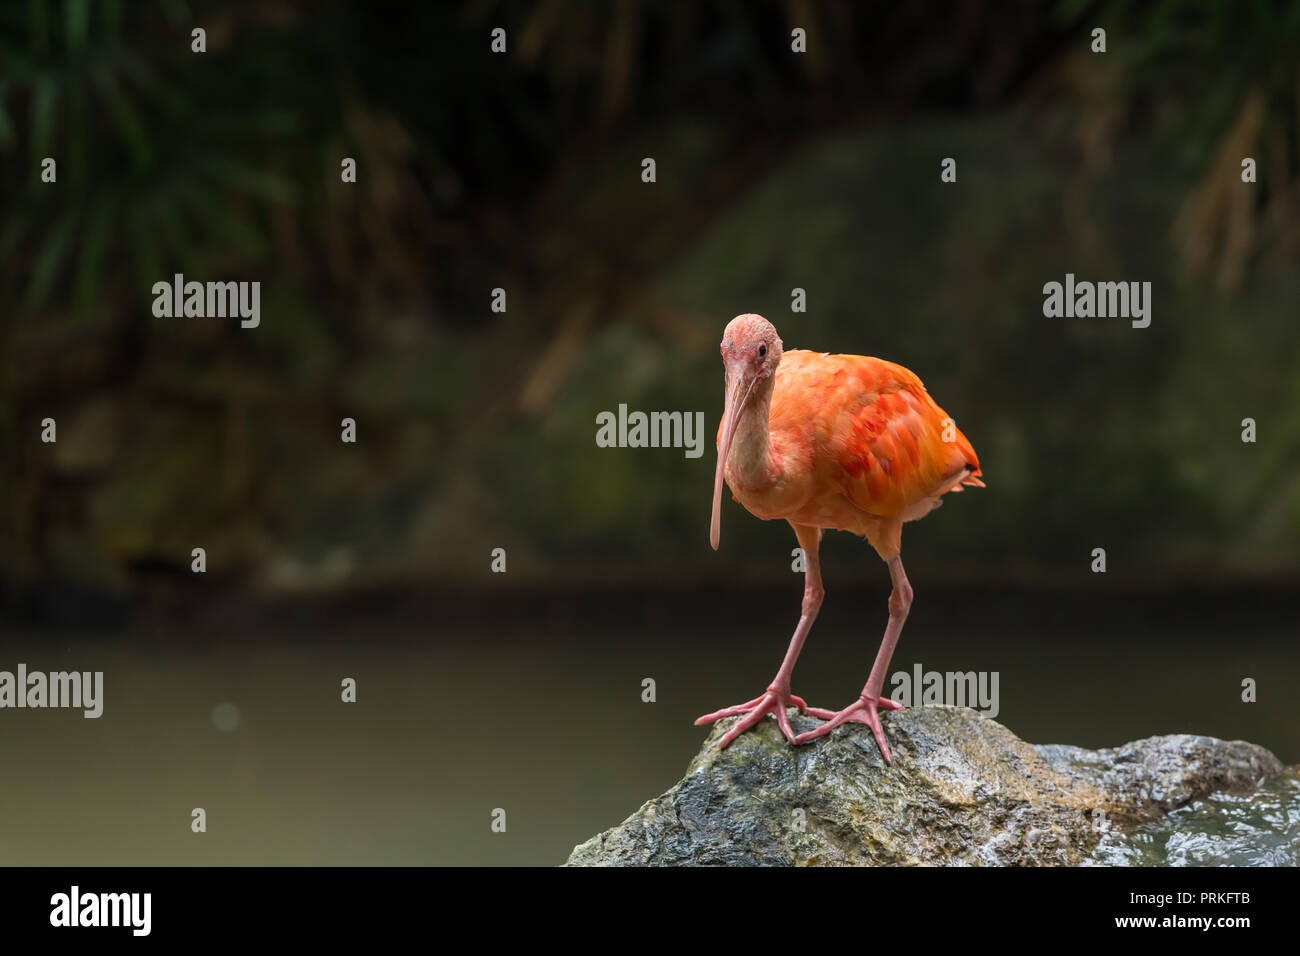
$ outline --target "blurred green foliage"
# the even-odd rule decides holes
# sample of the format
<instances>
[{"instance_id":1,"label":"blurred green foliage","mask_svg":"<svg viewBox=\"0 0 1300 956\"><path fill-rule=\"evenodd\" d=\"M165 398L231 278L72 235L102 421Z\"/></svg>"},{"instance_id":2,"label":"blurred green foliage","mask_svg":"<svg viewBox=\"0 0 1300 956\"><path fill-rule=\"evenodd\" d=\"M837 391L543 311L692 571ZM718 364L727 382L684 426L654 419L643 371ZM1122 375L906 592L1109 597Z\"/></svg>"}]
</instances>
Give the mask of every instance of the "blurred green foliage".
<instances>
[{"instance_id":1,"label":"blurred green foliage","mask_svg":"<svg viewBox=\"0 0 1300 956\"><path fill-rule=\"evenodd\" d=\"M728 507L722 557L703 546L721 382L715 347L723 323L742 310L768 314L791 346L879 354L915 368L980 450L989 484L908 531L918 564L1023 577L1079 566L1096 545L1133 573L1295 572L1300 556L1300 335L1295 331L1300 18L1293 4L973 3L950 15L880 3L479 2L448 4L66 2L0 7L0 494L0 579L10 594L64 580L124 592L142 565L187 566L190 548L202 542L214 569L263 588L480 575L491 547L506 546L516 578L783 572L792 536ZM1154 325L1043 319L1041 285L1066 273L1155 282ZM263 281L263 324L252 334L220 320L155 320L150 286L173 275ZM706 455L596 448L594 415L618 406L706 412ZM1260 183L1243 188L1238 175L1243 150L1259 159ZM959 183L939 184L938 159L959 157ZM343 416L359 420L358 446L338 442ZM489 52L491 27L508 28L509 54ZM1108 28L1108 54L1088 52L1093 25ZM39 443L40 420L59 420L58 445ZM338 182L343 156L358 159L358 183ZM1259 420L1258 444L1238 440L1244 416ZM641 157L657 158L658 183L640 183ZM808 55L789 53L794 26L808 31ZM789 313L794 286L808 290L809 312ZM40 182L43 157L58 159L58 184ZM494 287L508 290L508 312L488 310ZM208 53L190 52L193 27L207 30Z\"/></svg>"}]
</instances>

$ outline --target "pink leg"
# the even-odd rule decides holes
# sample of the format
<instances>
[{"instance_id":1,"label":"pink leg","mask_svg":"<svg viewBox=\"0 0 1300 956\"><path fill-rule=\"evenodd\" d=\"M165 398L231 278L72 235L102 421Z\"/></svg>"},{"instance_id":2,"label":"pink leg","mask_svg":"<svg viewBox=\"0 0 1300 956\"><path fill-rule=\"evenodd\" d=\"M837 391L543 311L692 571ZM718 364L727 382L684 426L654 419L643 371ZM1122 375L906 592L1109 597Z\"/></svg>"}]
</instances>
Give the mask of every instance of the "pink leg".
<instances>
[{"instance_id":1,"label":"pink leg","mask_svg":"<svg viewBox=\"0 0 1300 956\"><path fill-rule=\"evenodd\" d=\"M834 715L828 710L809 707L803 699L791 693L791 677L797 659L821 605L824 595L820 574L818 551L821 533L820 529L803 526L793 526L805 558L806 566L802 614L778 673L764 693L755 699L702 716L695 721L696 726L711 723L722 718L743 714L748 715L722 737L719 748L725 748L741 734L754 727L770 712L775 718L782 732L792 744L795 739L786 708L793 705L803 712L826 720Z\"/></svg>"},{"instance_id":2,"label":"pink leg","mask_svg":"<svg viewBox=\"0 0 1300 956\"><path fill-rule=\"evenodd\" d=\"M892 764L892 758L877 711L878 707L891 710L902 709L902 704L880 696L885 676L912 602L913 592L905 574L900 557L896 556L888 562L893 588L889 600L889 619L882 642L867 682L857 701L831 717L827 723L796 738L796 743L803 743L825 735L841 724L851 721L865 723L870 727L886 763Z\"/></svg>"}]
</instances>

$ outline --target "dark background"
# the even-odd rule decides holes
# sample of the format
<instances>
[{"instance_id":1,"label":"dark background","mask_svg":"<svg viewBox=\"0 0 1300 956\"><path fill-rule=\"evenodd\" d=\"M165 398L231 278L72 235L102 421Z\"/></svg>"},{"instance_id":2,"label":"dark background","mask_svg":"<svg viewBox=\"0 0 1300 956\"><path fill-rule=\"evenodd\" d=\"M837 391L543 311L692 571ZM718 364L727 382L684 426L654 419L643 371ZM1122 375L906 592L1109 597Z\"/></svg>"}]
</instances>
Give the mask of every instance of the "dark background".
<instances>
[{"instance_id":1,"label":"dark background","mask_svg":"<svg viewBox=\"0 0 1300 956\"><path fill-rule=\"evenodd\" d=\"M0 711L0 760L7 769L0 861L31 863L550 863L675 781L703 737L692 717L758 694L777 667L800 607L791 531L725 504L721 552L707 548L707 525L722 378L716 345L733 314L762 312L792 347L880 355L914 369L977 447L988 483L905 530L903 553L918 596L893 668L998 671L1001 720L1027 740L1100 746L1169 731L1247 738L1300 760L1294 597L1300 578L1300 7L1281 3L577 3L68 3L0 7L0 669L104 669L106 714ZM843 707L864 682L886 617L887 572L863 541L831 534L823 549L828 599L795 677L795 690L820 706ZM178 271L191 280L261 280L262 321L153 317L151 286ZM595 416L618 407L705 413L706 453L596 447ZM1043 317L1043 283L1078 279L1153 282L1152 323ZM338 702L341 677L358 679L358 704ZM209 833L189 833L193 806L208 809ZM217 705L235 705L235 729L218 730ZM357 184L338 181L343 156L358 160ZM359 442L339 442L341 418L357 419ZM189 572L191 548L207 549L207 574ZM506 28L508 53L490 53L490 30ZM207 29L208 53L190 52L192 27ZM58 160L57 184L39 181L44 156ZM1240 182L1242 157L1258 161L1258 183ZM807 30L808 53L790 52L791 28ZM940 160L957 159L958 182L940 182ZM1245 677L1259 681L1259 703L1240 702ZM43 418L57 419L58 444L40 442ZM1092 28L1107 29L1107 53L1090 52ZM492 549L506 549L508 573L490 573ZM506 834L488 830L496 807L508 811ZM1107 549L1107 573L1090 572L1095 547ZM645 156L657 160L657 183L640 181ZM640 701L642 679L657 681L657 703ZM1240 441L1244 417L1257 421L1258 442ZM807 291L807 313L790 311L794 287ZM489 309L495 287L507 290L508 312Z\"/></svg>"}]
</instances>

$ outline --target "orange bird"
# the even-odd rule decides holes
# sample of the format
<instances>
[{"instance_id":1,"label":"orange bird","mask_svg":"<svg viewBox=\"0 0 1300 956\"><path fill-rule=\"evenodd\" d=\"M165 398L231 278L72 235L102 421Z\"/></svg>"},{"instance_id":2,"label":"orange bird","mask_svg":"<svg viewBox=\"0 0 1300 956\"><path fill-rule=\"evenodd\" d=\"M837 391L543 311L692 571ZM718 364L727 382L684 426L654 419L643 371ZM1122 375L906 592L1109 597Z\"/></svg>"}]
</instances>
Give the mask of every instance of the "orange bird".
<instances>
[{"instance_id":1,"label":"orange bird","mask_svg":"<svg viewBox=\"0 0 1300 956\"><path fill-rule=\"evenodd\" d=\"M791 524L805 557L806 569L802 614L776 677L760 697L698 718L697 725L736 715L746 716L719 741L723 748L771 713L790 743L805 743L849 721L868 724L887 764L893 761L876 708L901 709L901 705L881 695L885 675L914 597L900 558L902 523L918 519L940 505L942 495L966 486L983 487L979 463L971 444L930 396L917 376L902 366L872 357L784 350L774 327L758 314L744 314L733 319L724 331L721 349L725 375L725 408L717 439L717 459L710 534L711 547L718 549L723 478L739 502L759 519L784 519ZM824 598L817 551L825 529L848 531L866 538L889 568L892 585L887 628L868 680L856 702L837 712L811 707L791 692L791 673ZM790 705L828 722L795 737L786 710Z\"/></svg>"}]
</instances>

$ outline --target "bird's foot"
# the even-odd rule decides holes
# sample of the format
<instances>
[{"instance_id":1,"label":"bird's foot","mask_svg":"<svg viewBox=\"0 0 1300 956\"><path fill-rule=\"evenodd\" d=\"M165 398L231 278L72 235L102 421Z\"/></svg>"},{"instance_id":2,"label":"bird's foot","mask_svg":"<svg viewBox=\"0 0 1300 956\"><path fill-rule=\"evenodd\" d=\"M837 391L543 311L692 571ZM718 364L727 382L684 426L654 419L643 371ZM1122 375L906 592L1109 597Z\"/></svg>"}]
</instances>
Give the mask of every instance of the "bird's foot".
<instances>
[{"instance_id":1,"label":"bird's foot","mask_svg":"<svg viewBox=\"0 0 1300 956\"><path fill-rule=\"evenodd\" d=\"M719 742L719 748L724 749L740 735L754 727L769 713L775 717L782 732L793 745L796 741L787 712L789 706L797 707L800 712L825 720L835 717L833 712L820 708L809 707L803 699L791 693L788 688L781 688L774 685L768 688L763 695L745 703L726 708L700 717L694 722L697 726L714 722L722 718L740 715L747 715L724 735Z\"/></svg>"},{"instance_id":2,"label":"bird's foot","mask_svg":"<svg viewBox=\"0 0 1300 956\"><path fill-rule=\"evenodd\" d=\"M839 712L830 716L828 722L810 731L798 735L793 742L801 744L828 734L837 727L846 722L860 722L868 725L871 729L876 742L886 763L892 765L892 756L884 734L877 709L902 710L904 705L887 698L869 698L861 695L857 701Z\"/></svg>"}]
</instances>

